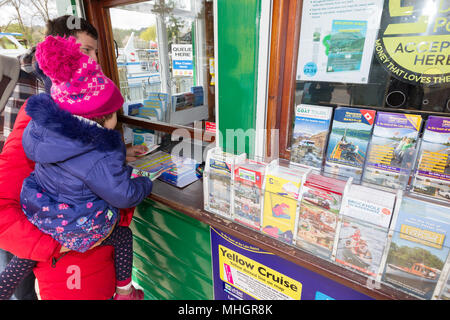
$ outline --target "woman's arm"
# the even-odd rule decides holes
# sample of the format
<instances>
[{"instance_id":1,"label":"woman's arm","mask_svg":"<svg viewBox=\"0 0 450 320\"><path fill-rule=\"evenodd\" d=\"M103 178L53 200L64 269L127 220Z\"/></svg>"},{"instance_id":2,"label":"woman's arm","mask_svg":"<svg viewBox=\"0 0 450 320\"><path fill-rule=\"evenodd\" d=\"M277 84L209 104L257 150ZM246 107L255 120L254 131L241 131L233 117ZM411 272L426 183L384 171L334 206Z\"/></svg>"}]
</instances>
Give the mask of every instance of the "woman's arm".
<instances>
[{"instance_id":1,"label":"woman's arm","mask_svg":"<svg viewBox=\"0 0 450 320\"><path fill-rule=\"evenodd\" d=\"M50 236L45 234L28 221L20 206L20 193L23 181L34 169L34 163L27 158L22 146L22 138L23 132L30 119L24 111L25 103L19 111L13 130L9 136L0 155L0 248L10 252L15 255L20 257L37 261L47 261L56 253L58 253L61 247L59 243Z\"/></svg>"}]
</instances>

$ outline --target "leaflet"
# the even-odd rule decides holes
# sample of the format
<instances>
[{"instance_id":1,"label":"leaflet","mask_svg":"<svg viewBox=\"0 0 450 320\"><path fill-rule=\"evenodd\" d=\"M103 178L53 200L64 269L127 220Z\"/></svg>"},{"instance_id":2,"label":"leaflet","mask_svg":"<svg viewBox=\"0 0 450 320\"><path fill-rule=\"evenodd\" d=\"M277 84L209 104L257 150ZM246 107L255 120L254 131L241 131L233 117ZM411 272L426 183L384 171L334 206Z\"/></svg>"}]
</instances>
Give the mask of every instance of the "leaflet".
<instances>
[{"instance_id":1,"label":"leaflet","mask_svg":"<svg viewBox=\"0 0 450 320\"><path fill-rule=\"evenodd\" d=\"M371 110L343 107L339 107L335 109L331 132L328 143L326 161L324 169L325 173L334 177L347 179L350 175L356 182L360 181L366 156L367 149L371 135L376 112L377 111Z\"/></svg>"},{"instance_id":2,"label":"leaflet","mask_svg":"<svg viewBox=\"0 0 450 320\"><path fill-rule=\"evenodd\" d=\"M450 118L433 116L429 116L427 122L419 152L418 158L419 158L412 185L412 191L426 196L430 196L442 200L450 201Z\"/></svg>"},{"instance_id":3,"label":"leaflet","mask_svg":"<svg viewBox=\"0 0 450 320\"><path fill-rule=\"evenodd\" d=\"M351 185L350 189L345 195L341 211L342 218L339 224L339 238L336 249L335 257L337 262L356 271L375 277L380 274L383 254L387 241L388 230L393 214L397 194L357 185Z\"/></svg>"},{"instance_id":4,"label":"leaflet","mask_svg":"<svg viewBox=\"0 0 450 320\"><path fill-rule=\"evenodd\" d=\"M397 216L390 231L392 238L389 248L384 269L383 281L409 293L424 299L430 299L433 293L448 256L450 243L450 207L406 196L404 196Z\"/></svg>"},{"instance_id":5,"label":"leaflet","mask_svg":"<svg viewBox=\"0 0 450 320\"><path fill-rule=\"evenodd\" d=\"M363 176L363 181L366 182L396 189L404 189L408 182L410 174L413 168L416 155L416 148L419 132L421 127L422 119L420 115L413 115L394 113L378 112L375 123Z\"/></svg>"},{"instance_id":6,"label":"leaflet","mask_svg":"<svg viewBox=\"0 0 450 320\"><path fill-rule=\"evenodd\" d=\"M310 173L303 186L297 228L295 235L295 245L301 248L324 258L330 258L333 249L339 213L341 206L342 198L347 182L322 176L318 174Z\"/></svg>"},{"instance_id":7,"label":"leaflet","mask_svg":"<svg viewBox=\"0 0 450 320\"><path fill-rule=\"evenodd\" d=\"M265 177L264 205L262 221L262 232L267 234L283 242L291 244L293 241L293 237L297 216L297 203L301 186L306 170L295 168L289 168L277 165L269 170Z\"/></svg>"},{"instance_id":8,"label":"leaflet","mask_svg":"<svg viewBox=\"0 0 450 320\"><path fill-rule=\"evenodd\" d=\"M329 107L319 106L313 105L301 104L296 107L295 120L295 124L293 134L293 141L291 151L291 161L297 163L307 165L316 168L321 169L322 167L327 141L333 108Z\"/></svg>"},{"instance_id":9,"label":"leaflet","mask_svg":"<svg viewBox=\"0 0 450 320\"><path fill-rule=\"evenodd\" d=\"M265 171L265 164L250 160L248 160L235 169L234 198L234 210L233 214L234 220L252 228L260 231L260 225L261 215L263 196L262 187Z\"/></svg>"}]
</instances>

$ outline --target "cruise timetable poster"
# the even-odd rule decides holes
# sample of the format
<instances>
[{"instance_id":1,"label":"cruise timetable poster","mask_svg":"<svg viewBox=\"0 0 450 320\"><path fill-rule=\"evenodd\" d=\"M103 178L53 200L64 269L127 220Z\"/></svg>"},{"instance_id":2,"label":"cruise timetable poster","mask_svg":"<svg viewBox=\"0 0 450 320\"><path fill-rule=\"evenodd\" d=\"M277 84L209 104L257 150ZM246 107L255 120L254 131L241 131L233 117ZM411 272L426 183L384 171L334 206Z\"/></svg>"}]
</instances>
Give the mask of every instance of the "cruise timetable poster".
<instances>
[{"instance_id":1,"label":"cruise timetable poster","mask_svg":"<svg viewBox=\"0 0 450 320\"><path fill-rule=\"evenodd\" d=\"M300 266L245 242L219 230L211 228L211 241L214 289L214 300L367 300L372 298L340 284Z\"/></svg>"},{"instance_id":2,"label":"cruise timetable poster","mask_svg":"<svg viewBox=\"0 0 450 320\"><path fill-rule=\"evenodd\" d=\"M308 0L303 2L302 24L301 29L297 70L297 80L308 81L320 81L354 83L367 83L374 50L375 41L380 24L381 14L383 7L383 0L351 0L338 2L334 1L320 1Z\"/></svg>"}]
</instances>

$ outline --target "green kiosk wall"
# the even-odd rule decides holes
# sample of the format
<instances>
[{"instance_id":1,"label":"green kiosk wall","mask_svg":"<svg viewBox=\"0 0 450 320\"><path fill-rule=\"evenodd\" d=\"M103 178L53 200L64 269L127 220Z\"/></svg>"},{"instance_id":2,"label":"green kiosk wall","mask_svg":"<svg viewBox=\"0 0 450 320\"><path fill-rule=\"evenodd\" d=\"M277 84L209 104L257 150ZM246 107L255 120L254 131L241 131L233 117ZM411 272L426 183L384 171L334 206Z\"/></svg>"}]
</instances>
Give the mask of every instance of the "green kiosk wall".
<instances>
[{"instance_id":1,"label":"green kiosk wall","mask_svg":"<svg viewBox=\"0 0 450 320\"><path fill-rule=\"evenodd\" d=\"M145 290L146 299L213 299L212 269L209 226L152 200L146 200L137 207L131 226L134 233L134 257L133 280ZM260 0L217 0L217 38L218 98L219 130L223 137L223 145L227 145L226 129L241 129L245 131L255 127L258 44L260 13ZM246 143L245 152L252 152ZM228 149L229 153L235 151Z\"/></svg>"}]
</instances>

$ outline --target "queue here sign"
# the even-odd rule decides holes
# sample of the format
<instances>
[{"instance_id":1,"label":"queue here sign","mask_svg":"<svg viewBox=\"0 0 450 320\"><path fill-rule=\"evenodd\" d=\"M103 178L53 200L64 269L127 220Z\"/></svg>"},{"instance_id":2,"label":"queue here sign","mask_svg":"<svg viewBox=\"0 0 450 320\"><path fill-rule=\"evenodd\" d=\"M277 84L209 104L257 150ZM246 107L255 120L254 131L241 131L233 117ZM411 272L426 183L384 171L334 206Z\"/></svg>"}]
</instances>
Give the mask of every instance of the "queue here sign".
<instances>
[{"instance_id":1,"label":"queue here sign","mask_svg":"<svg viewBox=\"0 0 450 320\"><path fill-rule=\"evenodd\" d=\"M172 44L172 73L174 77L179 76L193 76L193 61L192 44Z\"/></svg>"}]
</instances>

